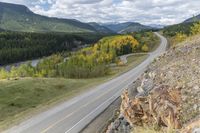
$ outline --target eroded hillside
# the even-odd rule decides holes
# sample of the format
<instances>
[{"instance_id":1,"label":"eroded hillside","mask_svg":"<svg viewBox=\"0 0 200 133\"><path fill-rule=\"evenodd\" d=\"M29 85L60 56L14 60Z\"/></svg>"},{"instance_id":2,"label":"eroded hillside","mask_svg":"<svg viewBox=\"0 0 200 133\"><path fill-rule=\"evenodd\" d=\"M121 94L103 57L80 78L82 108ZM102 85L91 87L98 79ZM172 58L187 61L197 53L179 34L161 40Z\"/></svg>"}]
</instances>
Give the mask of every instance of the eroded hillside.
<instances>
[{"instance_id":1,"label":"eroded hillside","mask_svg":"<svg viewBox=\"0 0 200 133\"><path fill-rule=\"evenodd\" d=\"M149 66L147 70L136 82L132 83L128 88L122 95L122 101L120 113L120 118L110 125L108 132L123 132L132 131L133 133L144 132L180 132L189 133L196 132L200 131L200 122L199 118L200 112L200 49L200 36L195 36L182 43L175 46L176 47L171 48L164 54L158 58Z\"/></svg>"}]
</instances>

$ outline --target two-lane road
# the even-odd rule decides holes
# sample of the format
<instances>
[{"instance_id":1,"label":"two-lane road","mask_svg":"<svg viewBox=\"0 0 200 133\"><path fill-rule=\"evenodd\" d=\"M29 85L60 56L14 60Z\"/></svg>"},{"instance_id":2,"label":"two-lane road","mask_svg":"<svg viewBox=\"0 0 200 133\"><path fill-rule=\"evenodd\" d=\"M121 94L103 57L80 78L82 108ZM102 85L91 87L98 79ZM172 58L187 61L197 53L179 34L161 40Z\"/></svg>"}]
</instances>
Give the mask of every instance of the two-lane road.
<instances>
[{"instance_id":1,"label":"two-lane road","mask_svg":"<svg viewBox=\"0 0 200 133\"><path fill-rule=\"evenodd\" d=\"M161 43L157 50L151 53L149 57L142 63L135 68L120 76L94 88L92 90L74 98L66 102L36 116L4 132L7 133L78 133L89 123L104 110L115 100L119 97L121 93L126 87L140 76L145 70L150 63L158 56L164 52L167 46L167 40L162 36L157 33L154 33L161 39Z\"/></svg>"}]
</instances>

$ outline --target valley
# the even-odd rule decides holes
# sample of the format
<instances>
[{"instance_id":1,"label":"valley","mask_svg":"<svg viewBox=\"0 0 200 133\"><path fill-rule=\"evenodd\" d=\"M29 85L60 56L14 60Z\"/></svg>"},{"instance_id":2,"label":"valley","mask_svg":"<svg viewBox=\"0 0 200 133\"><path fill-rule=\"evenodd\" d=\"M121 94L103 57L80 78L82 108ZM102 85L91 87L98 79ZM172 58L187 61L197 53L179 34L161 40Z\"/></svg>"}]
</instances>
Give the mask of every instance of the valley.
<instances>
[{"instance_id":1,"label":"valley","mask_svg":"<svg viewBox=\"0 0 200 133\"><path fill-rule=\"evenodd\" d=\"M142 69L141 72L145 69L145 65L149 64L154 58L154 56L158 56L158 52L160 52L164 50L166 46L166 41L161 45L160 45L158 49L150 54L150 56L141 64L134 69L131 70L117 77L112 79L105 83L96 87L90 91L85 93L82 97L77 97L65 103L61 104L59 108L65 104L66 107L70 105L71 102L75 102L76 101L76 104L80 104L84 105L79 107L82 108L83 108L90 112L93 108L94 110L98 104L96 106L96 104L92 102L85 105L85 99L86 101L90 99L90 97L94 96L96 97L96 94L101 100L102 101L106 101L104 106L104 104L103 103L101 109L97 111L103 110L107 105L108 107L107 99L109 99L109 103L113 101L120 93L123 86L126 86L129 81L138 74L139 71L134 70L137 69ZM52 132L60 130L61 133L63 131L61 130L66 130L66 126L64 121L72 120L71 118L75 118L77 119L73 122L69 122L72 124L80 120L80 119L79 115L83 115L85 114L81 113L78 112L81 111L82 113L82 109L80 110L77 110L77 114L72 113L73 115L74 116L69 116L70 118L68 119L62 119L57 121L62 123L65 125L61 126L64 128L61 128L57 129L57 124L51 123L52 121L53 120L48 121L48 117L46 120L46 116L44 113L43 117L39 116L41 119L45 119L44 124L45 128L47 125L47 128L44 129L42 128L44 132ZM26 132L26 130L31 131L41 131L41 129L39 129L36 125L37 129L31 129L33 130L21 128L19 129L15 129L15 128L11 130L18 130L21 132L22 129ZM79 130L82 128L72 128L74 129L69 128L70 133L72 129L73 130ZM114 94L112 93L117 91L114 89L116 89L118 90L116 94L116 96L112 97L114 96L109 96ZM48 125L49 121L51 124L49 125L53 125L52 129L48 127L49 124ZM73 108L71 107L66 109L65 110L65 111L69 110L69 111ZM69 112L64 113L63 111L63 115L70 114ZM77 98L81 100L78 102L78 101L74 100ZM129 77L130 73L135 73L135 75L131 74L131 78L130 75ZM101 97L97 95L99 95L100 92L102 95ZM93 101L95 102L99 102L99 98L98 100ZM26 125L22 124L22 128L24 126L26 127ZM86 120L85 124L90 121ZM24 123L28 124L30 127L30 124L26 122ZM118 82L122 80L123 78L123 82ZM113 88L110 90L106 88L108 88ZM81 124L80 124L79 126L85 126ZM116 88L111 87L114 85ZM75 104L72 104L72 106L75 106ZM55 112L57 110L55 106ZM99 113L95 112L96 115ZM113 99L110 101L111 97ZM37 124L40 120L37 123L34 119L33 122L34 120ZM120 84L120 86L116 85L119 84ZM84 104L80 103L80 101L83 103ZM47 123L45 122L47 119ZM67 127L71 127L70 125ZM48 112L49 111L45 112L48 113ZM57 117L57 115L54 116ZM52 118L54 117L49 117ZM73 131L76 132L78 131Z\"/></svg>"},{"instance_id":2,"label":"valley","mask_svg":"<svg viewBox=\"0 0 200 133\"><path fill-rule=\"evenodd\" d=\"M11 124L15 124L31 115L40 110L42 105L43 106L42 110L52 106L56 104L71 98L86 91L91 88L115 78L128 71L132 69L148 58L148 51L153 52L157 48L159 43L159 39L151 32L139 33L132 35L119 35L107 37L103 38L94 45L75 51L71 54L65 62L64 59L65 54L61 55L57 54L44 58L39 61L35 67L29 64L20 64L17 66L12 68L8 71L1 69L0 73L1 81L0 83L2 87L1 89L3 92L1 98L2 117L1 124L1 128L7 127ZM73 58L77 56L77 59L83 55L81 54L88 53L92 54L94 49L94 54L96 54L95 59L101 58L105 58L102 63L106 63L103 69L110 72L103 75L91 75L91 77L84 77L88 76L86 70L91 70L86 67L82 72L84 67L76 64L71 67L78 69L80 67L82 70L78 71L76 69L72 69L71 72L79 75L68 75L74 77L66 77L60 73L56 72L59 71L64 70L65 73L71 69L68 68L65 70L65 68L57 68L64 64L70 62ZM120 60L119 56L126 54L131 53L134 52L136 53L131 56L126 58L128 62L123 63L123 60ZM109 56L108 44L112 47L111 52L119 52L114 56L110 54L112 58L107 58L106 52ZM126 49L131 51L125 51L126 45L137 49ZM10 93L13 97L13 100L8 100ZM142 46L142 44L148 44L145 50ZM87 66L87 62L82 62L84 66ZM144 42L144 39L140 40L141 36L146 39ZM98 72L99 68L96 69L94 74ZM138 37L138 41L133 38L134 35L137 39ZM87 59L88 55L83 57ZM85 75L80 75L84 71L84 74ZM13 90L13 94L9 92ZM28 101L25 105L24 101ZM118 43L122 41L124 43ZM92 74L90 71L88 74ZM21 95L20 92L24 92ZM13 122L10 121L11 118ZM28 86L31 85L31 88ZM8 126L7 123L10 123Z\"/></svg>"}]
</instances>

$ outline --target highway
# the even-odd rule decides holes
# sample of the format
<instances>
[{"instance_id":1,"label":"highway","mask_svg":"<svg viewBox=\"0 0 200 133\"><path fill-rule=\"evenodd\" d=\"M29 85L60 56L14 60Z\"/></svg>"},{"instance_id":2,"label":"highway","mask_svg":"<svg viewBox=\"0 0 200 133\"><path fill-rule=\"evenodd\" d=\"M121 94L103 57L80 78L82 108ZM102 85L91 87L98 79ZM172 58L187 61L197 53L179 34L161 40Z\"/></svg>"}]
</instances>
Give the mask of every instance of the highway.
<instances>
[{"instance_id":1,"label":"highway","mask_svg":"<svg viewBox=\"0 0 200 133\"><path fill-rule=\"evenodd\" d=\"M165 52L167 45L167 41L164 37L157 33L155 33L161 40L161 44L154 52L150 53L148 58L142 63L136 67L129 71L113 79L94 88L89 91L82 94L55 107L53 107L49 110L35 116L8 130L4 133L78 133L97 116L101 113L115 100L120 96L122 91L131 83L137 79L146 69L149 64L158 56Z\"/></svg>"}]
</instances>

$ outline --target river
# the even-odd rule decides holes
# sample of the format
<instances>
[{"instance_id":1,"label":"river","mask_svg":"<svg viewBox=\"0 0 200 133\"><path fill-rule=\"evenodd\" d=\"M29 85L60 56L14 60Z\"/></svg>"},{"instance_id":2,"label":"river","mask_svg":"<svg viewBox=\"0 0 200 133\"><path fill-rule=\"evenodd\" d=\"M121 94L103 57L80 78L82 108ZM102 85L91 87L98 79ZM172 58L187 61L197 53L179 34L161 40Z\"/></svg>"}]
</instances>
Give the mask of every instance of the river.
<instances>
[{"instance_id":1,"label":"river","mask_svg":"<svg viewBox=\"0 0 200 133\"><path fill-rule=\"evenodd\" d=\"M25 64L31 63L31 66L36 67L40 60L43 60L41 59L34 59L36 60L32 60L20 62L7 65L3 66L0 66L0 68L5 68L5 70L10 71L13 66L15 67L19 67L20 65Z\"/></svg>"}]
</instances>

